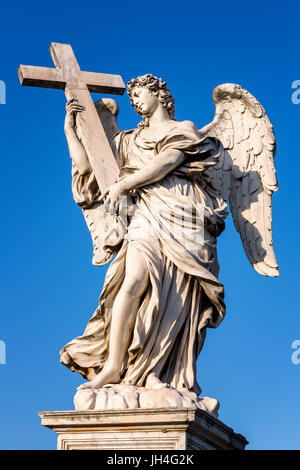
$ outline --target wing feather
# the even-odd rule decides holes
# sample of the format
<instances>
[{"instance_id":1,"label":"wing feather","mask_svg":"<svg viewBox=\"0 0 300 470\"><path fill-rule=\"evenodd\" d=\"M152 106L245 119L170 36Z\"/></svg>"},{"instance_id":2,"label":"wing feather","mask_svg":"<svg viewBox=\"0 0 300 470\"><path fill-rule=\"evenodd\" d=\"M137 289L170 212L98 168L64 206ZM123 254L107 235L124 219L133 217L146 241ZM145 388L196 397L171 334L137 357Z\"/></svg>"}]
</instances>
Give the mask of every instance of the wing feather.
<instances>
[{"instance_id":1,"label":"wing feather","mask_svg":"<svg viewBox=\"0 0 300 470\"><path fill-rule=\"evenodd\" d=\"M207 170L207 175L215 189L224 200L229 200L230 207L236 229L240 234L246 255L256 271L265 276L279 276L278 265L273 248L272 227L272 193L278 189L274 159L276 151L276 141L272 125L263 107L254 96L237 84L224 84L214 88L213 97L216 107L215 117L212 122L199 131L204 136L216 137L223 143L224 149L218 164Z\"/></svg>"}]
</instances>

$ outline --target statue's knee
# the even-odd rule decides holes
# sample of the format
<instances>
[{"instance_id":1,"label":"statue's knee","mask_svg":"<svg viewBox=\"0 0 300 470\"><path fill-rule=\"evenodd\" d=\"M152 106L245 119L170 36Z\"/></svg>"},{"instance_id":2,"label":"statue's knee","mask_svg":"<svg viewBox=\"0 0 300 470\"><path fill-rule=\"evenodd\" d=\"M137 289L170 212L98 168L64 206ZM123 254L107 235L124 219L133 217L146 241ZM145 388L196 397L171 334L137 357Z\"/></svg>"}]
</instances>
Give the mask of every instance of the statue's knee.
<instances>
[{"instance_id":1,"label":"statue's knee","mask_svg":"<svg viewBox=\"0 0 300 470\"><path fill-rule=\"evenodd\" d=\"M134 297L132 298L140 297L143 293L145 290L147 283L147 279L136 277L135 279L134 277L129 279L128 278L124 280L122 288L123 292L129 297Z\"/></svg>"}]
</instances>

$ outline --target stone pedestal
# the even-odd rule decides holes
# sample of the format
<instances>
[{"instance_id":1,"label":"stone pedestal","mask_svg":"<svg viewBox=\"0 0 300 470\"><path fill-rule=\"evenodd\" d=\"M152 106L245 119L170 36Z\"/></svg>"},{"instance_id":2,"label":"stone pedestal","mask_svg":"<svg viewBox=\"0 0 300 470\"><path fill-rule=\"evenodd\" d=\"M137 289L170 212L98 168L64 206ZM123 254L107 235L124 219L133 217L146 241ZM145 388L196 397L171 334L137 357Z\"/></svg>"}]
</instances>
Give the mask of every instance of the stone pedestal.
<instances>
[{"instance_id":1,"label":"stone pedestal","mask_svg":"<svg viewBox=\"0 0 300 470\"><path fill-rule=\"evenodd\" d=\"M65 411L43 412L39 413L43 425L55 431L58 435L58 450L80 449L127 450L213 450L236 449L243 450L247 443L245 438L205 411L192 409L126 409L128 410L82 411Z\"/></svg>"}]
</instances>

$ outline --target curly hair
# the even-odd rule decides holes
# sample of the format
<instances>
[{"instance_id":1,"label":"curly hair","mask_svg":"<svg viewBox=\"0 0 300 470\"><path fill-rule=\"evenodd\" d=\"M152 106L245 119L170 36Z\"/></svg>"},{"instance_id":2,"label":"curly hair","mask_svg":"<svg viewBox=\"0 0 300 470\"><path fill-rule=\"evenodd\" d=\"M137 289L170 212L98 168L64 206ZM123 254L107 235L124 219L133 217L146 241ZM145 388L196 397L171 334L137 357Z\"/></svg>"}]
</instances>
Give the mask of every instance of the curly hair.
<instances>
[{"instance_id":1,"label":"curly hair","mask_svg":"<svg viewBox=\"0 0 300 470\"><path fill-rule=\"evenodd\" d=\"M139 87L144 87L148 88L150 92L154 95L158 96L159 100L166 109L171 119L175 120L175 101L167 86L166 82L160 78L156 77L151 74L146 74L130 80L127 84L127 92L130 99L132 105L134 106L132 98L134 88ZM141 127L147 125L147 122L143 121L138 125Z\"/></svg>"}]
</instances>

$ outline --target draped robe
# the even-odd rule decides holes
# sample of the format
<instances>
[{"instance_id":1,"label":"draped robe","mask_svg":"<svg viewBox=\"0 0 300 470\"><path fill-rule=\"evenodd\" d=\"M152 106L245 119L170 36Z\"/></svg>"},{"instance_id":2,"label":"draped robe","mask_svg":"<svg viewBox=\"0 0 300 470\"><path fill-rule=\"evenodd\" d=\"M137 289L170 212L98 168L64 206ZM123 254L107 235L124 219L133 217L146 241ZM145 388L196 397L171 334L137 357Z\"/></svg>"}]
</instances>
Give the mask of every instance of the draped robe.
<instances>
[{"instance_id":1,"label":"draped robe","mask_svg":"<svg viewBox=\"0 0 300 470\"><path fill-rule=\"evenodd\" d=\"M121 382L144 387L149 374L154 374L160 380L178 389L188 389L199 394L201 390L196 378L196 361L204 342L207 328L216 328L223 319L225 312L223 285L218 280L219 267L217 259L216 237L224 230L224 220L228 213L226 203L217 197L205 177L205 169L217 163L222 147L220 142L213 138L204 138L189 124L174 122L174 126L161 140L155 141L144 139L140 129L120 132L114 139L116 157L121 163L120 179L146 166L152 159L161 158L158 154L168 149L175 149L184 152L184 162L159 181L131 191L131 204L126 227L115 216L115 224L107 234L104 244L107 253L117 253L108 269L98 307L89 321L83 334L70 342L61 350L61 362L84 377L90 379L100 372L108 357L110 337L110 324L114 300L124 280L126 254L129 244L133 244L146 261L149 277L147 289L141 298L129 346L122 367ZM87 176L81 176L73 163L72 189L75 201L83 208L91 207L99 200L100 194L93 172Z\"/></svg>"}]
</instances>

